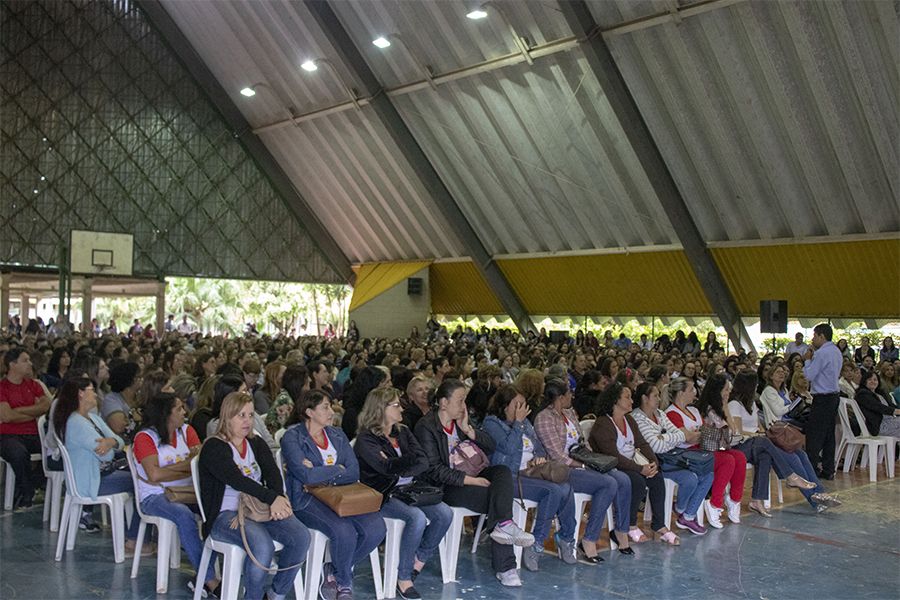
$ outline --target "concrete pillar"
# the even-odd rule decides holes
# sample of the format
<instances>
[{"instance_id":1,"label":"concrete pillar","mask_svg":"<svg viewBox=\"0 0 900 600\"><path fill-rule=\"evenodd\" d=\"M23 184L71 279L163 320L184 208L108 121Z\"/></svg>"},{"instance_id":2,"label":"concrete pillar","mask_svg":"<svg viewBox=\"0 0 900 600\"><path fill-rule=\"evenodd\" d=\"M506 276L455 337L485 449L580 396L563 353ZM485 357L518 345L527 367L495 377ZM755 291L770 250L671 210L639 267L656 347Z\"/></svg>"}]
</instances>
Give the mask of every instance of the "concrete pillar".
<instances>
[{"instance_id":1,"label":"concrete pillar","mask_svg":"<svg viewBox=\"0 0 900 600\"><path fill-rule=\"evenodd\" d=\"M29 318L31 297L26 293L22 293L21 298L20 320L23 327L27 324Z\"/></svg>"},{"instance_id":2,"label":"concrete pillar","mask_svg":"<svg viewBox=\"0 0 900 600\"><path fill-rule=\"evenodd\" d=\"M10 287L9 280L11 276L10 274L0 274L0 329L6 329L10 315Z\"/></svg>"},{"instance_id":3,"label":"concrete pillar","mask_svg":"<svg viewBox=\"0 0 900 600\"><path fill-rule=\"evenodd\" d=\"M164 324L166 315L165 310L165 297L166 283L164 280L158 283L158 288L156 298L156 318L155 327L158 336L162 336L164 332Z\"/></svg>"},{"instance_id":4,"label":"concrete pillar","mask_svg":"<svg viewBox=\"0 0 900 600\"><path fill-rule=\"evenodd\" d=\"M91 332L92 306L93 297L92 288L93 278L89 277L85 277L82 281L82 331Z\"/></svg>"}]
</instances>

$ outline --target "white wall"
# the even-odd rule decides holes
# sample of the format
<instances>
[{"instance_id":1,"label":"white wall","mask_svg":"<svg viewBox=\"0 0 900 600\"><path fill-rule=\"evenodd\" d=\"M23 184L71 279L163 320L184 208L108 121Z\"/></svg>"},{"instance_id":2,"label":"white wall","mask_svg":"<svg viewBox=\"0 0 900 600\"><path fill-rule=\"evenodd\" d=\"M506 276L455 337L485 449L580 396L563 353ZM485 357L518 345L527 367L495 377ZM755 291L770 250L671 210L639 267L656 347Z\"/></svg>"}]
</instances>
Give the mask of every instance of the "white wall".
<instances>
[{"instance_id":1,"label":"white wall","mask_svg":"<svg viewBox=\"0 0 900 600\"><path fill-rule=\"evenodd\" d=\"M430 315L431 303L430 294L429 269L427 267L412 276L422 278L422 295L411 296L407 294L407 279L405 278L398 284L356 309L349 312L349 319L355 321L359 329L361 337L407 337L412 327L416 325L421 333Z\"/></svg>"}]
</instances>

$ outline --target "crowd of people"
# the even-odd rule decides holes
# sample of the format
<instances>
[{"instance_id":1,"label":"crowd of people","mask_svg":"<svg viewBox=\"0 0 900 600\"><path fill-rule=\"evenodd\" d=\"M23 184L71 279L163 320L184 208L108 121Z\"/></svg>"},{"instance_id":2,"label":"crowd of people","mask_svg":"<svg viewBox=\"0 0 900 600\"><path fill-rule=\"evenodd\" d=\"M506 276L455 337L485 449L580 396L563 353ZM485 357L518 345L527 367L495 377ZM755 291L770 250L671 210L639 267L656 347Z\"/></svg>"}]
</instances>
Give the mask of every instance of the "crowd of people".
<instances>
[{"instance_id":1,"label":"crowd of people","mask_svg":"<svg viewBox=\"0 0 900 600\"><path fill-rule=\"evenodd\" d=\"M174 520L189 562L199 569L203 536L241 544L241 534L231 526L244 493L268 506L270 521L247 521L246 542L256 559L245 561L246 598L284 598L310 544L310 528L324 533L332 543L319 592L325 600L353 598L353 568L385 540L384 517L404 521L396 588L401 598L420 598L414 580L429 564L452 521L452 506L484 514L493 572L504 587L522 585L513 547L522 546L522 566L537 572L549 546L563 563L596 565L607 508L614 507L608 535L621 554L635 555L634 547L655 538L673 547L683 543L678 534L700 535L740 520L747 464L754 465L749 510L766 518L770 471L801 492L816 513L841 505L822 483L834 477L834 427L839 396L856 398L870 434L900 435L900 363L892 338L886 337L877 355L867 339L853 351L823 323L807 346L799 333L786 354L726 353L712 332L702 341L692 332L639 340L589 333L552 341L545 331L521 336L509 330L448 331L433 321L402 339L365 339L352 321L345 337L214 337L173 327L158 336L145 333L46 331L28 325L0 336L0 453L16 474L15 505L29 508L44 477L30 462L31 453L47 452L52 468L61 469L55 441L68 448L80 494L91 496L132 490L144 513ZM312 491L314 487L362 482L383 495L379 511L341 517ZM667 467L666 456L698 447L704 425L729 432L705 468ZM199 531L192 506L170 501L164 488L190 482L189 460L199 455L200 502L209 518ZM779 420L806 430L806 447L788 451L772 443L764 432ZM523 499L538 504L530 533L513 522L513 504ZM673 531L664 522L665 479L678 485ZM276 561L285 567L266 588L266 566L273 560L273 540L285 546ZM136 491L120 460L131 445L140 482ZM584 529L576 512L575 494L587 494L591 500ZM212 567L201 577L207 596L216 596L220 584ZM47 414L48 444L41 448L36 419ZM79 521L85 531L99 530L89 509ZM596 469L595 456L614 457L614 468ZM637 515L651 509L650 531L643 531ZM134 551L135 518L127 533L126 550ZM281 451L283 472L274 457Z\"/></svg>"}]
</instances>

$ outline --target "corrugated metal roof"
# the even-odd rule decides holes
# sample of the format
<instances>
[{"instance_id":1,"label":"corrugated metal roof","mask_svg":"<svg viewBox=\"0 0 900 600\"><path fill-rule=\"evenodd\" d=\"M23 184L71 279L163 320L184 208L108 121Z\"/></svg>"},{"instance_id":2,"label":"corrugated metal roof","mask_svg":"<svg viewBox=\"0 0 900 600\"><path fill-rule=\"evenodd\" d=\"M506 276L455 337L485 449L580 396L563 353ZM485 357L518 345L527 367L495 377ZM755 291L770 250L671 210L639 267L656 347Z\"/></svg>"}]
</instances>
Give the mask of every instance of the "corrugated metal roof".
<instances>
[{"instance_id":1,"label":"corrugated metal roof","mask_svg":"<svg viewBox=\"0 0 900 600\"><path fill-rule=\"evenodd\" d=\"M579 49L492 71L393 98L398 109L492 255L664 244L678 241L621 129ZM488 7L489 18L474 22L464 17L471 7L461 2L387 2L343 2L334 4L350 34L379 77L388 87L422 79L421 72L409 53L414 52L437 72L449 71L515 52L514 39L503 20ZM573 35L558 10L544 2L498 2L511 24L534 45ZM370 42L375 36L399 33L403 42L381 51Z\"/></svg>"},{"instance_id":2,"label":"corrugated metal roof","mask_svg":"<svg viewBox=\"0 0 900 600\"><path fill-rule=\"evenodd\" d=\"M900 238L876 241L795 244L711 249L713 254L742 314L748 316L759 315L759 301L768 299L787 300L789 315L811 317L840 317L844 316L887 317L900 317Z\"/></svg>"},{"instance_id":3,"label":"corrugated metal roof","mask_svg":"<svg viewBox=\"0 0 900 600\"><path fill-rule=\"evenodd\" d=\"M705 240L749 240L900 231L900 175L898 158L900 79L896 65L900 62L900 27L895 2L740 2L687 18L620 35L606 36L611 50ZM595 17L603 29L665 10L670 3L588 0Z\"/></svg>"},{"instance_id":4,"label":"corrugated metal roof","mask_svg":"<svg viewBox=\"0 0 900 600\"><path fill-rule=\"evenodd\" d=\"M263 133L261 137L351 261L362 262L390 259L405 259L460 256L463 252L460 243L439 216L437 207L389 137L368 115L365 108ZM190 2L166 0L165 7L224 88L233 93L234 100L255 127L349 99L347 92L326 65L314 73L307 73L298 66L309 59L334 57L334 53L302 3L276 0L261 2ZM240 89L261 83L254 98L240 96ZM346 78L342 65L334 66Z\"/></svg>"}]
</instances>

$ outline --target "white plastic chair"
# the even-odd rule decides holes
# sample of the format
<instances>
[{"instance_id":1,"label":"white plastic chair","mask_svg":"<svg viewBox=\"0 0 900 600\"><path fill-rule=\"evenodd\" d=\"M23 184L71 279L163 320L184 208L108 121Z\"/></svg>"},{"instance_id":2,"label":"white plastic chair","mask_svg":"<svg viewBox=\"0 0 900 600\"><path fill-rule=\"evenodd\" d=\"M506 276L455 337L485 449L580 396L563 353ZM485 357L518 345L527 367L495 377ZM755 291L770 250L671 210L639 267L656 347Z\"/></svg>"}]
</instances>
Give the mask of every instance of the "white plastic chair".
<instances>
[{"instance_id":1,"label":"white plastic chair","mask_svg":"<svg viewBox=\"0 0 900 600\"><path fill-rule=\"evenodd\" d=\"M877 482L877 466L884 460L888 478L894 478L894 450L895 438L888 436L873 436L868 432L862 412L855 400L841 397L838 411L846 443L842 440L846 451L843 470L846 474L854 465L857 454L864 447L868 450L862 457L860 464L861 468L865 468L868 464L870 482ZM850 426L848 410L853 411L860 429L860 436L855 435Z\"/></svg>"},{"instance_id":2,"label":"white plastic chair","mask_svg":"<svg viewBox=\"0 0 900 600\"><path fill-rule=\"evenodd\" d=\"M176 522L162 517L143 514L140 504L138 475L135 460L130 446L125 448L136 496L136 509L141 520L136 541L131 574L131 579L136 579L140 563L142 546L148 524L156 525L158 532L156 591L161 594L167 593L169 574L169 569L179 568L181 561L181 547Z\"/></svg>"},{"instance_id":3,"label":"white plastic chair","mask_svg":"<svg viewBox=\"0 0 900 600\"><path fill-rule=\"evenodd\" d=\"M221 600L237 600L240 590L240 579L246 554L242 546L216 540L211 535L206 538L194 586L193 600L200 600L202 596L206 573L213 552L218 552L223 556L221 586ZM198 469L198 457L194 457L191 461L191 474L196 496L200 500L201 496ZM294 589L295 597L299 599L306 597L300 569L297 573L294 582ZM202 521L206 522L206 516L201 502L199 502ZM276 553L283 549L283 545L273 540Z\"/></svg>"},{"instance_id":4,"label":"white plastic chair","mask_svg":"<svg viewBox=\"0 0 900 600\"><path fill-rule=\"evenodd\" d=\"M309 528L311 536L310 546L308 550L305 568L305 579L307 583L305 600L316 600L318 596L318 583L321 579L323 566L328 558L329 540L325 534L317 530ZM381 563L377 547L370 554L370 563L372 571L376 597L380 600L384 597L383 578L387 575L382 575ZM283 452L280 447L275 454L275 459L282 477L284 477ZM296 597L300 599L305 597L297 593ZM396 577L396 567L394 573Z\"/></svg>"},{"instance_id":5,"label":"white plastic chair","mask_svg":"<svg viewBox=\"0 0 900 600\"><path fill-rule=\"evenodd\" d=\"M581 525L584 515L584 509L586 504L592 502L592 496L584 493L574 493L575 505L576 527L576 540L579 534ZM614 514L612 504L608 507L605 520L609 531L613 531L615 528ZM613 541L610 535L610 549L615 550L618 546Z\"/></svg>"},{"instance_id":6,"label":"white plastic chair","mask_svg":"<svg viewBox=\"0 0 900 600\"><path fill-rule=\"evenodd\" d=\"M385 517L386 533L384 555L384 580L382 586L385 599L395 599L398 577L400 547L403 531L405 527L405 522L399 519L394 519ZM439 550L441 565L443 566L445 562L444 554L446 549L440 544Z\"/></svg>"},{"instance_id":7,"label":"white plastic chair","mask_svg":"<svg viewBox=\"0 0 900 600\"><path fill-rule=\"evenodd\" d=\"M579 422L579 423L583 436L586 440L589 438L590 432L596 419L586 419Z\"/></svg>"},{"instance_id":8,"label":"white plastic chair","mask_svg":"<svg viewBox=\"0 0 900 600\"><path fill-rule=\"evenodd\" d=\"M471 550L473 554L477 551L477 546L485 521L486 515L472 511L462 507L451 507L453 517L449 528L439 545L443 583L455 582L458 563L458 555L463 527L463 518L468 517L479 517Z\"/></svg>"},{"instance_id":9,"label":"white plastic chair","mask_svg":"<svg viewBox=\"0 0 900 600\"><path fill-rule=\"evenodd\" d=\"M524 531L526 526L528 509L538 509L538 502L526 499L522 499L520 505L520 499L514 497L513 502L512 518L518 527ZM517 568L521 568L521 559L523 550L522 546L514 545L513 549L516 560Z\"/></svg>"},{"instance_id":10,"label":"white plastic chair","mask_svg":"<svg viewBox=\"0 0 900 600\"><path fill-rule=\"evenodd\" d=\"M38 419L38 431L42 449L41 456L41 460L42 466L47 482L43 514L43 521L50 521L50 531L55 532L59 530L60 511L62 504L62 489L66 474L62 471L48 470L47 455L48 448L45 442L46 436L44 430L47 416L43 415Z\"/></svg>"},{"instance_id":11,"label":"white plastic chair","mask_svg":"<svg viewBox=\"0 0 900 600\"><path fill-rule=\"evenodd\" d=\"M0 476L2 476L2 470L5 466L6 472L4 495L4 510L8 511L13 509L16 476L12 467L4 460L0 457ZM31 454L30 458L32 462L43 460L40 454Z\"/></svg>"},{"instance_id":12,"label":"white plastic chair","mask_svg":"<svg viewBox=\"0 0 900 600\"><path fill-rule=\"evenodd\" d=\"M96 499L79 495L76 486L70 457L63 443L57 437L56 441L63 461L66 484L66 493L61 520L55 557L56 562L62 560L64 542L66 551L73 550L83 506L104 505L110 508L114 554L114 559L116 563L124 562L124 546L125 524L131 510L130 495L125 492L107 495L98 495Z\"/></svg>"}]
</instances>

